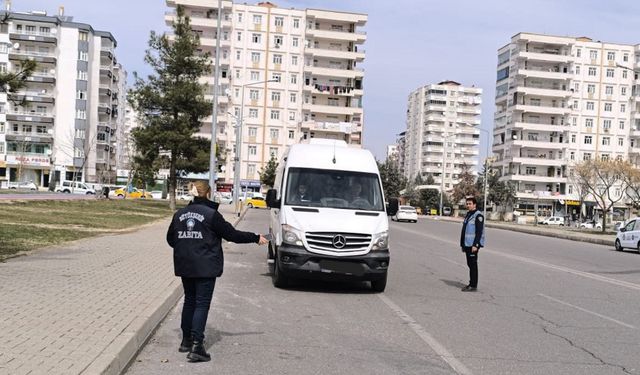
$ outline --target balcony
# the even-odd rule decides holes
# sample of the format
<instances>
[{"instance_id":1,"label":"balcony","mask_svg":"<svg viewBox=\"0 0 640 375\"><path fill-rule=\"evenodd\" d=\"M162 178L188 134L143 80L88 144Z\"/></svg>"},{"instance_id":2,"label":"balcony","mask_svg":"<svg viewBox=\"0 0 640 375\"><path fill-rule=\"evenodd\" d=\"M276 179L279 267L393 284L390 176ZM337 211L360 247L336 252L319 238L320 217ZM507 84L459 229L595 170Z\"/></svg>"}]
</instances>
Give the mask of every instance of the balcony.
<instances>
[{"instance_id":1,"label":"balcony","mask_svg":"<svg viewBox=\"0 0 640 375\"><path fill-rule=\"evenodd\" d=\"M346 59L350 60L363 61L365 57L365 50L353 51L340 50L334 49L330 49L318 48L310 47L305 50L305 53L310 54L314 56L330 58L341 59Z\"/></svg>"},{"instance_id":2,"label":"balcony","mask_svg":"<svg viewBox=\"0 0 640 375\"><path fill-rule=\"evenodd\" d=\"M57 59L54 53L43 52L33 51L29 51L17 50L12 48L9 52L9 60L16 60L20 61L29 59L33 60L38 63L49 63L56 64Z\"/></svg>"},{"instance_id":3,"label":"balcony","mask_svg":"<svg viewBox=\"0 0 640 375\"><path fill-rule=\"evenodd\" d=\"M27 79L28 82L39 83L55 84L56 82L56 77L55 73L45 73L40 71L36 71L29 77Z\"/></svg>"},{"instance_id":4,"label":"balcony","mask_svg":"<svg viewBox=\"0 0 640 375\"><path fill-rule=\"evenodd\" d=\"M569 125L562 125L542 124L538 123L520 122L516 122L511 126L515 129L523 129L539 131L560 132L564 132L569 130Z\"/></svg>"},{"instance_id":5,"label":"balcony","mask_svg":"<svg viewBox=\"0 0 640 375\"><path fill-rule=\"evenodd\" d=\"M512 145L517 146L530 148L537 149L543 149L562 150L568 147L568 143L564 142L560 143L561 142L536 141L526 140L514 140Z\"/></svg>"},{"instance_id":6,"label":"balcony","mask_svg":"<svg viewBox=\"0 0 640 375\"><path fill-rule=\"evenodd\" d=\"M525 60L538 61L551 62L564 63L568 63L572 61L573 57L565 53L565 55L558 53L551 53L533 52L529 52L521 51L518 53L518 57Z\"/></svg>"},{"instance_id":7,"label":"balcony","mask_svg":"<svg viewBox=\"0 0 640 375\"><path fill-rule=\"evenodd\" d=\"M304 85L302 90L311 92L312 94L337 96L350 97L363 96L364 94L362 89L356 89L351 87L341 86L336 86L325 84L317 84L315 85ZM331 91L331 87L338 88L338 90ZM340 90L340 88L346 89L348 90Z\"/></svg>"},{"instance_id":8,"label":"balcony","mask_svg":"<svg viewBox=\"0 0 640 375\"><path fill-rule=\"evenodd\" d=\"M305 72L309 72L316 76L336 77L345 78L352 78L350 79L360 78L364 76L364 70L360 69L338 69L334 68L305 65L304 70Z\"/></svg>"},{"instance_id":9,"label":"balcony","mask_svg":"<svg viewBox=\"0 0 640 375\"><path fill-rule=\"evenodd\" d=\"M306 35L315 38L319 39L338 40L347 41L357 43L364 43L367 37L365 32L353 32L339 31L319 29L307 28L306 31Z\"/></svg>"},{"instance_id":10,"label":"balcony","mask_svg":"<svg viewBox=\"0 0 640 375\"><path fill-rule=\"evenodd\" d=\"M30 142L35 143L50 143L53 139L53 135L46 133L39 133L35 131L30 132L26 133L21 131L15 132L11 130L6 131L5 139L8 141Z\"/></svg>"},{"instance_id":11,"label":"balcony","mask_svg":"<svg viewBox=\"0 0 640 375\"><path fill-rule=\"evenodd\" d=\"M350 107L340 106L322 105L303 103L303 110L308 110L315 113L340 114L338 115L354 115L363 113L363 109L359 107Z\"/></svg>"},{"instance_id":12,"label":"balcony","mask_svg":"<svg viewBox=\"0 0 640 375\"><path fill-rule=\"evenodd\" d=\"M212 14L211 17L202 16L198 15L189 15L190 19L191 26L201 27L206 28L216 28L216 30L218 26L217 19L217 14ZM165 23L170 27L176 20L176 11L165 11ZM232 23L230 19L225 20L223 15L220 26L221 25L222 28L226 28L230 29L232 27ZM203 5L200 3L194 6L200 7ZM186 1L179 1L180 4L182 4ZM195 3L196 1L192 1Z\"/></svg>"},{"instance_id":13,"label":"balcony","mask_svg":"<svg viewBox=\"0 0 640 375\"><path fill-rule=\"evenodd\" d=\"M512 162L521 164L525 165L548 166L553 166L560 167L565 165L568 163L563 159L552 159L544 158L522 157L513 157Z\"/></svg>"},{"instance_id":14,"label":"balcony","mask_svg":"<svg viewBox=\"0 0 640 375\"><path fill-rule=\"evenodd\" d=\"M37 43L57 44L57 38L55 34L49 32L27 31L22 30L12 29L9 33L10 40L15 41L27 41Z\"/></svg>"},{"instance_id":15,"label":"balcony","mask_svg":"<svg viewBox=\"0 0 640 375\"><path fill-rule=\"evenodd\" d=\"M328 132L335 133L342 133L349 134L360 131L359 124L355 123L347 122L331 123L333 122L323 122L310 121L301 123L301 130L318 131Z\"/></svg>"},{"instance_id":16,"label":"balcony","mask_svg":"<svg viewBox=\"0 0 640 375\"><path fill-rule=\"evenodd\" d=\"M498 180L503 181L521 181L530 182L551 183L567 183L567 177L553 177L538 175L516 174L508 174L503 176Z\"/></svg>"},{"instance_id":17,"label":"balcony","mask_svg":"<svg viewBox=\"0 0 640 375\"><path fill-rule=\"evenodd\" d=\"M513 107L513 111L520 111L528 113L540 113L547 114L566 115L571 113L572 109L568 107L555 106L549 105L539 105L541 106L533 105L528 105L518 104Z\"/></svg>"},{"instance_id":18,"label":"balcony","mask_svg":"<svg viewBox=\"0 0 640 375\"><path fill-rule=\"evenodd\" d=\"M19 102L23 100L27 102L34 103L45 103L54 104L55 100L54 96L51 94L39 92L22 92L15 94L9 94L10 99L14 101Z\"/></svg>"},{"instance_id":19,"label":"balcony","mask_svg":"<svg viewBox=\"0 0 640 375\"><path fill-rule=\"evenodd\" d=\"M54 122L54 114L49 112L25 111L21 110L9 109L6 116L7 121L30 122L38 123L42 123L49 124Z\"/></svg>"},{"instance_id":20,"label":"balcony","mask_svg":"<svg viewBox=\"0 0 640 375\"><path fill-rule=\"evenodd\" d=\"M553 69L541 69L530 68L526 69L518 69L516 74L523 76L533 78L551 79L564 80L570 80L573 78L573 74L561 72L554 71Z\"/></svg>"},{"instance_id":21,"label":"balcony","mask_svg":"<svg viewBox=\"0 0 640 375\"><path fill-rule=\"evenodd\" d=\"M529 95L540 96L553 97L564 98L573 96L573 91L569 90L562 90L557 88L549 87L537 87L527 86L529 87L521 86L517 86L515 91Z\"/></svg>"}]
</instances>

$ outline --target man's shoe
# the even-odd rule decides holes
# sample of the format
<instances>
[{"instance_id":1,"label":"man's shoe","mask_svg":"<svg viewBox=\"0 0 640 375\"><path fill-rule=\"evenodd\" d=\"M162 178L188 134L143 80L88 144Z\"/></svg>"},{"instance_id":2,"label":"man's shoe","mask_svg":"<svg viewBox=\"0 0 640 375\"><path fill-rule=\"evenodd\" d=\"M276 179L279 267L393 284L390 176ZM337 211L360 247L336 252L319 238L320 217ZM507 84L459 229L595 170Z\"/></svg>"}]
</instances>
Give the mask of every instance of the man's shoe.
<instances>
[{"instance_id":1,"label":"man's shoe","mask_svg":"<svg viewBox=\"0 0 640 375\"><path fill-rule=\"evenodd\" d=\"M189 352L191 349L193 345L193 340L190 336L188 337L183 337L182 341L179 348L179 352L184 353Z\"/></svg>"},{"instance_id":2,"label":"man's shoe","mask_svg":"<svg viewBox=\"0 0 640 375\"><path fill-rule=\"evenodd\" d=\"M191 362L207 362L211 360L211 356L207 353L205 349L202 341L194 341L191 350L187 355L187 359Z\"/></svg>"},{"instance_id":3,"label":"man's shoe","mask_svg":"<svg viewBox=\"0 0 640 375\"><path fill-rule=\"evenodd\" d=\"M461 291L466 292L474 292L478 289L475 287L473 287L469 285L466 286L461 289Z\"/></svg>"}]
</instances>

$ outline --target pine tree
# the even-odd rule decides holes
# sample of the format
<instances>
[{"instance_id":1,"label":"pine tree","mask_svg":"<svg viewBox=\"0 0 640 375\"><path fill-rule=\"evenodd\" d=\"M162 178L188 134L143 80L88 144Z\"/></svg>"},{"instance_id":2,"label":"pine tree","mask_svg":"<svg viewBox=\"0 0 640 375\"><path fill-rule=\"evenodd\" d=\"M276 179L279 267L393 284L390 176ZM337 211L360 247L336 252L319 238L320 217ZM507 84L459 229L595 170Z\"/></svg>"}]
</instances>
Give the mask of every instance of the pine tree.
<instances>
[{"instance_id":1,"label":"pine tree","mask_svg":"<svg viewBox=\"0 0 640 375\"><path fill-rule=\"evenodd\" d=\"M468 196L477 196L478 192L476 188L476 178L471 172L466 164L462 164L462 171L459 175L459 181L454 187L451 197L453 199L453 203L457 205L459 201L463 199Z\"/></svg>"},{"instance_id":2,"label":"pine tree","mask_svg":"<svg viewBox=\"0 0 640 375\"><path fill-rule=\"evenodd\" d=\"M272 155L269 161L265 165L259 172L260 179L262 184L267 186L271 188L274 186L277 167L278 167L278 163L273 155Z\"/></svg>"},{"instance_id":3,"label":"pine tree","mask_svg":"<svg viewBox=\"0 0 640 375\"><path fill-rule=\"evenodd\" d=\"M200 44L198 35L191 30L190 19L186 17L183 6L178 6L171 39L166 34L158 35L152 30L149 41L149 48L146 52L145 60L155 72L144 80L134 73L135 84L129 95L129 99L134 109L143 115L143 125L132 132L137 152L137 159L141 165L155 172L160 165L169 168L169 182L170 208L175 209L175 193L177 185L177 173L202 172L208 170L210 147L210 140L193 136L200 129L202 120L211 114L212 104L204 99L205 86L199 83L199 78L211 72L208 54L200 54L197 50Z\"/></svg>"},{"instance_id":4,"label":"pine tree","mask_svg":"<svg viewBox=\"0 0 640 375\"><path fill-rule=\"evenodd\" d=\"M378 166L386 200L388 201L391 198L398 198L402 189L406 186L406 178L401 174L396 162L392 160L388 159L383 163L378 162Z\"/></svg>"}]
</instances>

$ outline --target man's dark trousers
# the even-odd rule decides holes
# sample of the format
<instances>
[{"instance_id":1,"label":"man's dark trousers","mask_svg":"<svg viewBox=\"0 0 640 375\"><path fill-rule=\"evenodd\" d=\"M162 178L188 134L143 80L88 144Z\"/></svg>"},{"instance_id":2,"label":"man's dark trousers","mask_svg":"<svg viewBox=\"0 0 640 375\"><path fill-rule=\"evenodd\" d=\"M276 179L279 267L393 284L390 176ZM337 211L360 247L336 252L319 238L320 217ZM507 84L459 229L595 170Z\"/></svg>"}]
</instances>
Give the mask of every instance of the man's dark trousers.
<instances>
[{"instance_id":1,"label":"man's dark trousers","mask_svg":"<svg viewBox=\"0 0 640 375\"><path fill-rule=\"evenodd\" d=\"M215 285L216 278L188 278L182 277L182 281L184 290L184 303L182 312L181 327L184 337L191 336L194 341L201 342L204 340L204 333L209 310Z\"/></svg>"},{"instance_id":2,"label":"man's dark trousers","mask_svg":"<svg viewBox=\"0 0 640 375\"><path fill-rule=\"evenodd\" d=\"M463 247L463 250L466 256L467 264L469 268L470 273L470 277L469 286L474 287L472 288L477 288L478 280L478 271L477 260L479 251L473 252L471 247Z\"/></svg>"}]
</instances>

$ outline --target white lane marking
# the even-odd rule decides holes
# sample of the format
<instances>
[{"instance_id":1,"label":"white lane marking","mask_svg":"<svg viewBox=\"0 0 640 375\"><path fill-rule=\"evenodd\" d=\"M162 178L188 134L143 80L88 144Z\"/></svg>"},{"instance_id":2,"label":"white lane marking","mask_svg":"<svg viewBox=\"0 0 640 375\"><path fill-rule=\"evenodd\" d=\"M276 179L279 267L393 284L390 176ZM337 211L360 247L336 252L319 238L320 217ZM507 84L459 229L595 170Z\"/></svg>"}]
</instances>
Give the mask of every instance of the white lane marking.
<instances>
[{"instance_id":1,"label":"white lane marking","mask_svg":"<svg viewBox=\"0 0 640 375\"><path fill-rule=\"evenodd\" d=\"M426 343L435 351L437 355L443 359L458 375L472 375L472 372L457 359L441 344L428 333L424 328L392 301L387 297L382 294L377 294L378 297L399 317L408 324L411 329Z\"/></svg>"},{"instance_id":2,"label":"white lane marking","mask_svg":"<svg viewBox=\"0 0 640 375\"><path fill-rule=\"evenodd\" d=\"M577 270L562 266L559 266L543 262L520 256L505 253L493 250L483 249L482 248L481 253L487 253L504 257L514 260L539 266L579 276L627 288L640 291L640 284L633 283L615 279L587 272ZM408 229L398 227L395 229L398 229L438 240L450 244L459 245L457 242L440 238L440 237Z\"/></svg>"},{"instance_id":3,"label":"white lane marking","mask_svg":"<svg viewBox=\"0 0 640 375\"><path fill-rule=\"evenodd\" d=\"M441 256L440 257L441 259L450 263L457 265L458 266L465 267L467 266L463 264L449 259L445 257Z\"/></svg>"},{"instance_id":4,"label":"white lane marking","mask_svg":"<svg viewBox=\"0 0 640 375\"><path fill-rule=\"evenodd\" d=\"M637 328L632 325L628 324L607 316L594 312L566 302L560 300L546 295L541 293L537 295L558 303L574 308L581 311L601 318L615 323L628 328L635 329Z\"/></svg>"}]
</instances>

